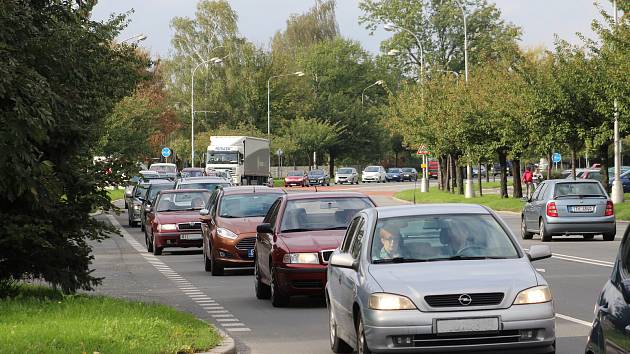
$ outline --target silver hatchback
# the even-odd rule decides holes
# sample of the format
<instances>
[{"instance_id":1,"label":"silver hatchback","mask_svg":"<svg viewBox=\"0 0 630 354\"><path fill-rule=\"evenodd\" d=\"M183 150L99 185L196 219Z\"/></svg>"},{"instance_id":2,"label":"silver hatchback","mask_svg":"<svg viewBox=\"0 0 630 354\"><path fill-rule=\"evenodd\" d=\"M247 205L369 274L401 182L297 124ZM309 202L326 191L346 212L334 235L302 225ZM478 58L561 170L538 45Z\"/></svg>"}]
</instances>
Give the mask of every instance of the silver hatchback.
<instances>
[{"instance_id":1,"label":"silver hatchback","mask_svg":"<svg viewBox=\"0 0 630 354\"><path fill-rule=\"evenodd\" d=\"M602 234L605 241L613 241L616 233L616 224L613 204L599 181L593 180L574 180L562 179L560 180L549 180L541 183L523 208L521 220L521 235L523 239L531 239L535 233L540 234L543 242L551 241L553 236L566 235L582 235L586 239L591 239L597 234Z\"/></svg>"},{"instance_id":2,"label":"silver hatchback","mask_svg":"<svg viewBox=\"0 0 630 354\"><path fill-rule=\"evenodd\" d=\"M448 204L373 208L360 211L351 222L341 247L332 253L327 271L326 297L329 314L330 344L335 353L348 352L355 348L359 354L375 352L410 353L478 351L520 353L555 353L555 314L550 290L545 280L532 265L531 261L551 257L549 246L534 245L525 254L507 227L493 211L478 205Z\"/></svg>"}]
</instances>

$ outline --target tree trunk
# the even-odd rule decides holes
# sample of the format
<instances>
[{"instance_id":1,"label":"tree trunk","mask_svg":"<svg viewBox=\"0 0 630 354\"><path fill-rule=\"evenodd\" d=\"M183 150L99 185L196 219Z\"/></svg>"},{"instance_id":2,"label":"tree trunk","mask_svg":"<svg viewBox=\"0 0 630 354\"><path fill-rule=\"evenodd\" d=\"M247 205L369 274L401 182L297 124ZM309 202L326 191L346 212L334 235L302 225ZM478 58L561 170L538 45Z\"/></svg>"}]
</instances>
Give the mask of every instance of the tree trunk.
<instances>
[{"instance_id":1,"label":"tree trunk","mask_svg":"<svg viewBox=\"0 0 630 354\"><path fill-rule=\"evenodd\" d=\"M609 149L609 145L602 145L599 152L602 159L602 165L601 170L603 173L603 178L602 183L606 189L607 190L611 190L612 185L611 187L609 184L610 178L608 171L609 166L610 164L608 151Z\"/></svg>"},{"instance_id":2,"label":"tree trunk","mask_svg":"<svg viewBox=\"0 0 630 354\"><path fill-rule=\"evenodd\" d=\"M571 167L573 180L577 179L576 178L576 154L575 147L573 146L571 146Z\"/></svg>"},{"instance_id":3,"label":"tree trunk","mask_svg":"<svg viewBox=\"0 0 630 354\"><path fill-rule=\"evenodd\" d=\"M478 177L479 195L480 197L483 196L482 176L481 172L481 169L482 165L480 161L478 164Z\"/></svg>"},{"instance_id":4,"label":"tree trunk","mask_svg":"<svg viewBox=\"0 0 630 354\"><path fill-rule=\"evenodd\" d=\"M451 156L450 153L447 157L446 166L445 165L446 171L446 189L448 193L452 192L452 179L451 160Z\"/></svg>"},{"instance_id":5,"label":"tree trunk","mask_svg":"<svg viewBox=\"0 0 630 354\"><path fill-rule=\"evenodd\" d=\"M454 160L454 165L456 169L456 174L457 192L460 196L464 194L464 187L463 176L464 172L462 167L458 166L458 164L460 156L457 156Z\"/></svg>"},{"instance_id":6,"label":"tree trunk","mask_svg":"<svg viewBox=\"0 0 630 354\"><path fill-rule=\"evenodd\" d=\"M398 152L395 152L395 166L397 169L398 165Z\"/></svg>"},{"instance_id":7,"label":"tree trunk","mask_svg":"<svg viewBox=\"0 0 630 354\"><path fill-rule=\"evenodd\" d=\"M455 189L456 189L458 185L458 181L457 177L458 173L457 168L457 157L453 155L451 155L451 176L452 180L451 182L452 192L455 193Z\"/></svg>"},{"instance_id":8,"label":"tree trunk","mask_svg":"<svg viewBox=\"0 0 630 354\"><path fill-rule=\"evenodd\" d=\"M523 190L521 182L521 173L520 158L515 158L512 163L513 165L513 198L517 199L518 198L522 198L523 194Z\"/></svg>"},{"instance_id":9,"label":"tree trunk","mask_svg":"<svg viewBox=\"0 0 630 354\"><path fill-rule=\"evenodd\" d=\"M334 175L335 177L334 171L335 171L334 167L335 163L335 154L333 150L329 150L329 176L331 180L334 180Z\"/></svg>"},{"instance_id":10,"label":"tree trunk","mask_svg":"<svg viewBox=\"0 0 630 354\"><path fill-rule=\"evenodd\" d=\"M440 158L439 165L439 174L440 174L439 178L440 184L440 188L442 191L446 190L447 182L447 175L446 170L447 172L447 158L443 154Z\"/></svg>"},{"instance_id":11,"label":"tree trunk","mask_svg":"<svg viewBox=\"0 0 630 354\"><path fill-rule=\"evenodd\" d=\"M507 183L507 155L506 151L502 150L499 150L498 153L499 162L501 171L500 188L500 194L501 198L508 198Z\"/></svg>"},{"instance_id":12,"label":"tree trunk","mask_svg":"<svg viewBox=\"0 0 630 354\"><path fill-rule=\"evenodd\" d=\"M552 152L549 152L547 158L548 162L547 173L547 178L548 180L551 179L552 173Z\"/></svg>"}]
</instances>

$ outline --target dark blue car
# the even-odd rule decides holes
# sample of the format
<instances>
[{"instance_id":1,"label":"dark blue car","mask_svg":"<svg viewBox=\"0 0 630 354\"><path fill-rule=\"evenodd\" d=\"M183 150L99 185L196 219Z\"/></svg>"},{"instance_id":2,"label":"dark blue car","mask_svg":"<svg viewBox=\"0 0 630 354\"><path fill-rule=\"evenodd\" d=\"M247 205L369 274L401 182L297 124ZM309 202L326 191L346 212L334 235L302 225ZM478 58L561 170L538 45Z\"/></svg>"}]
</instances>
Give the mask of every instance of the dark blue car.
<instances>
[{"instance_id":1,"label":"dark blue car","mask_svg":"<svg viewBox=\"0 0 630 354\"><path fill-rule=\"evenodd\" d=\"M386 173L386 180L389 181L402 181L403 177L402 176L403 172L401 168L389 168Z\"/></svg>"},{"instance_id":2,"label":"dark blue car","mask_svg":"<svg viewBox=\"0 0 630 354\"><path fill-rule=\"evenodd\" d=\"M596 305L595 317L585 352L589 354L599 354L610 353L621 354L630 352L630 227L626 231L610 278L604 287Z\"/></svg>"},{"instance_id":3,"label":"dark blue car","mask_svg":"<svg viewBox=\"0 0 630 354\"><path fill-rule=\"evenodd\" d=\"M620 179L622 183L624 193L629 193L630 191L630 170L628 170L621 173ZM612 184L615 179L614 177L611 177L610 182L611 187L613 185ZM614 176L614 171L612 175L610 176Z\"/></svg>"}]
</instances>

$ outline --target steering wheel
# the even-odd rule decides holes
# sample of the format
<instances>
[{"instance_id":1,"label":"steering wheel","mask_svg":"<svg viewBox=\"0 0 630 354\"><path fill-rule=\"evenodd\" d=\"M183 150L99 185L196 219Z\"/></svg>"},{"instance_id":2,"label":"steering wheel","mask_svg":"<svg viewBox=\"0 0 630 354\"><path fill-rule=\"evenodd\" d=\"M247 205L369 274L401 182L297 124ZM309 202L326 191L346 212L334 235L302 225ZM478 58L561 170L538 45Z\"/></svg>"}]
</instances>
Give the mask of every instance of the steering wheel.
<instances>
[{"instance_id":1,"label":"steering wheel","mask_svg":"<svg viewBox=\"0 0 630 354\"><path fill-rule=\"evenodd\" d=\"M474 245L469 245L471 246L467 246L459 250L455 255L456 256L462 256L465 252L466 251L470 249L485 249L485 247Z\"/></svg>"}]
</instances>

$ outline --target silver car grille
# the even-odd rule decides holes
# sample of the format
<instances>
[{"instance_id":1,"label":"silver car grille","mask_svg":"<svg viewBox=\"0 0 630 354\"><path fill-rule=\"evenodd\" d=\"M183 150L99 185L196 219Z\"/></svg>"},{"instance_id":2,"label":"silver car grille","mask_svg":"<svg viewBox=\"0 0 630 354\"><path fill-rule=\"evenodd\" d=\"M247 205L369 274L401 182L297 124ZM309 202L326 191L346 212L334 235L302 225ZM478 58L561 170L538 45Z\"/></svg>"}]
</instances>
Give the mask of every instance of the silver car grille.
<instances>
[{"instance_id":1,"label":"silver car grille","mask_svg":"<svg viewBox=\"0 0 630 354\"><path fill-rule=\"evenodd\" d=\"M498 292L496 293L451 294L445 295L431 295L423 297L430 307L463 307L484 306L499 305L502 301L505 294Z\"/></svg>"}]
</instances>

